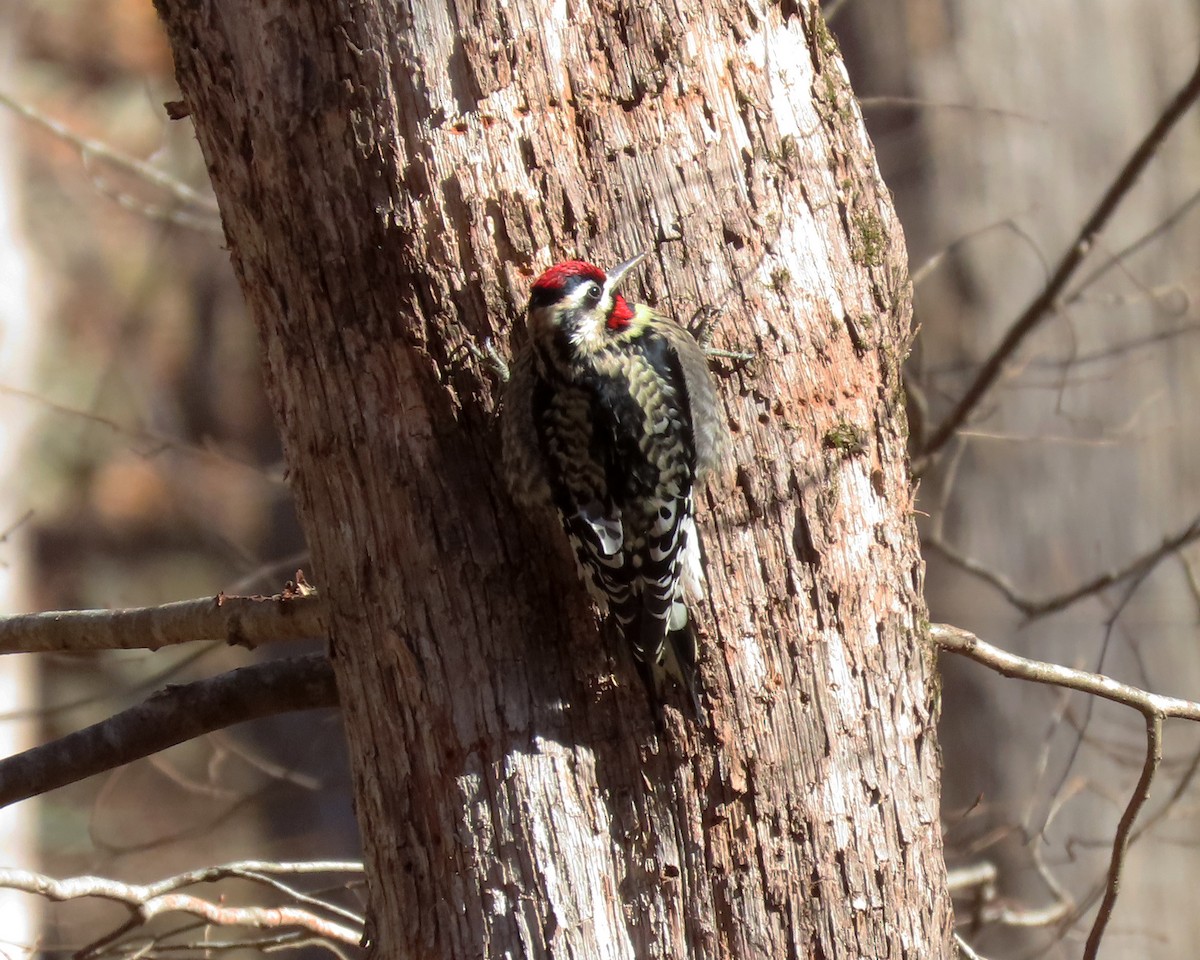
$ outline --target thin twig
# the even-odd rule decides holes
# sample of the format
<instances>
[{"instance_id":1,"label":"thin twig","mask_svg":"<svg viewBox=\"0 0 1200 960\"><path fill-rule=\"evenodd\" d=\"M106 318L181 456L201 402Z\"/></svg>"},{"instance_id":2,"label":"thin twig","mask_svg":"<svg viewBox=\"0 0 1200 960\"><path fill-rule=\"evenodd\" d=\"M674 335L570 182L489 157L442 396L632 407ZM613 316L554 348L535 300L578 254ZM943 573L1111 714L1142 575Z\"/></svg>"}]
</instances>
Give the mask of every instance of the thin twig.
<instances>
[{"instance_id":1,"label":"thin twig","mask_svg":"<svg viewBox=\"0 0 1200 960\"><path fill-rule=\"evenodd\" d=\"M935 550L956 566L987 583L1001 593L1004 598L1031 621L1060 611L1079 601L1132 578L1142 579L1160 564L1186 546L1200 539L1200 515L1187 526L1166 538L1155 548L1127 563L1124 567L1101 574L1070 589L1044 598L1033 598L1023 595L1009 579L978 561L963 554L939 537L929 537L924 541L926 546Z\"/></svg>"},{"instance_id":2,"label":"thin twig","mask_svg":"<svg viewBox=\"0 0 1200 960\"><path fill-rule=\"evenodd\" d=\"M89 898L109 900L127 906L136 922L123 924L118 935L164 914L179 912L199 917L209 925L243 927L258 929L296 928L339 943L358 946L362 931L316 915L309 911L292 906L268 907L235 907L213 902L191 895L177 892L180 885L175 877L155 884L137 885L95 876L81 876L59 880L27 870L0 869L0 887L35 894L51 901L60 902Z\"/></svg>"},{"instance_id":3,"label":"thin twig","mask_svg":"<svg viewBox=\"0 0 1200 960\"><path fill-rule=\"evenodd\" d=\"M1103 670L1106 657L1111 646L1117 623L1127 607L1157 564L1156 559L1154 563L1144 564L1130 569L1130 576L1123 593L1105 620L1103 637L1094 670L1098 673ZM1087 731L1094 715L1095 699L1089 699L1086 703L1082 720L1078 725L1075 740L1063 766L1059 781L1054 790L1055 795L1060 791L1084 746ZM1144 668L1141 677L1147 678Z\"/></svg>"},{"instance_id":4,"label":"thin twig","mask_svg":"<svg viewBox=\"0 0 1200 960\"><path fill-rule=\"evenodd\" d=\"M1159 809L1142 821L1129 837L1129 845L1136 843L1144 835L1162 822L1193 784L1200 760L1200 753L1194 755L1191 762L1169 797ZM1089 910L1106 893L1107 883L1103 882L1096 885L1078 900L1078 904L1073 914L1065 919L1067 924L1072 923Z\"/></svg>"},{"instance_id":5,"label":"thin twig","mask_svg":"<svg viewBox=\"0 0 1200 960\"><path fill-rule=\"evenodd\" d=\"M126 685L105 688L104 692L91 694L64 701L0 713L0 723L34 718L43 723L82 708L116 699L128 700L154 689L197 664L201 659L224 647L221 643L213 641L176 658L167 666Z\"/></svg>"},{"instance_id":6,"label":"thin twig","mask_svg":"<svg viewBox=\"0 0 1200 960\"><path fill-rule=\"evenodd\" d=\"M35 392L0 383L0 393L29 401L56 414L104 426L119 435L146 445L150 449L142 455L149 457L156 455L164 450L169 450L226 466L238 467L249 471L269 483L278 485L283 483L282 471L272 471L239 459L225 452L204 446L190 444L173 437L147 429L128 426L105 416L86 410L71 407L51 400Z\"/></svg>"},{"instance_id":7,"label":"thin twig","mask_svg":"<svg viewBox=\"0 0 1200 960\"><path fill-rule=\"evenodd\" d=\"M182 742L237 723L286 712L336 706L338 701L331 664L323 654L251 665L205 680L168 687L136 706L46 744L0 760L0 808L129 763Z\"/></svg>"},{"instance_id":8,"label":"thin twig","mask_svg":"<svg viewBox=\"0 0 1200 960\"><path fill-rule=\"evenodd\" d=\"M1121 817L1113 842L1111 859L1105 882L1103 898L1087 940L1083 960L1094 960L1118 896L1122 869L1137 817L1148 798L1153 777L1161 761L1163 719L1172 718L1200 721L1200 703L1162 695L1116 681L1106 676L1018 656L986 643L969 631L943 624L932 624L930 628L930 639L944 650L966 656L1006 676L1079 691L1136 709L1144 716L1147 726L1147 748L1142 773Z\"/></svg>"},{"instance_id":9,"label":"thin twig","mask_svg":"<svg viewBox=\"0 0 1200 960\"><path fill-rule=\"evenodd\" d=\"M107 197L123 209L151 221L174 224L222 239L226 236L221 221L209 215L196 216L174 205L155 204L144 201L89 170L92 184L101 194Z\"/></svg>"},{"instance_id":10,"label":"thin twig","mask_svg":"<svg viewBox=\"0 0 1200 960\"><path fill-rule=\"evenodd\" d=\"M1200 60L1193 73L1169 103L1126 162L1078 233L1075 240L1062 257L1048 282L1012 325L1000 343L989 356L960 400L932 434L913 463L913 472L917 477L926 469L930 461L958 431L999 377L1006 363L1026 338L1056 307L1060 296L1112 215L1136 182L1175 125L1200 96Z\"/></svg>"},{"instance_id":11,"label":"thin twig","mask_svg":"<svg viewBox=\"0 0 1200 960\"><path fill-rule=\"evenodd\" d=\"M240 594L261 586L278 582L281 576L300 567L309 567L311 559L310 553L306 548L286 557L262 563L223 589L229 594Z\"/></svg>"},{"instance_id":12,"label":"thin twig","mask_svg":"<svg viewBox=\"0 0 1200 960\"><path fill-rule=\"evenodd\" d=\"M365 923L365 917L361 914L311 894L306 893L267 874L245 869L240 875L245 879L255 881L283 893L295 902L323 909L362 928ZM358 870L362 869L360 864Z\"/></svg>"},{"instance_id":13,"label":"thin twig","mask_svg":"<svg viewBox=\"0 0 1200 960\"><path fill-rule=\"evenodd\" d=\"M1102 938L1115 907L1124 860L1136 818L1149 796L1151 784L1162 757L1162 742L1163 716L1156 713L1146 713L1147 737L1147 748L1145 761L1139 780L1119 822L1114 841L1104 896L1085 945L1084 960L1093 960L1097 956Z\"/></svg>"},{"instance_id":14,"label":"thin twig","mask_svg":"<svg viewBox=\"0 0 1200 960\"><path fill-rule=\"evenodd\" d=\"M5 528L0 534L0 544L6 543L21 527L27 523L34 517L35 513L33 509L27 509L23 514Z\"/></svg>"},{"instance_id":15,"label":"thin twig","mask_svg":"<svg viewBox=\"0 0 1200 960\"><path fill-rule=\"evenodd\" d=\"M1012 908L1000 901L997 892L998 868L992 861L982 860L947 870L947 886L952 896L961 901L968 899L968 894L974 894L967 908L972 925L993 924L1015 928L1038 928L1051 926L1070 913L1073 903L1045 868L1035 846L1034 860L1043 879L1055 897L1053 902L1042 908Z\"/></svg>"},{"instance_id":16,"label":"thin twig","mask_svg":"<svg viewBox=\"0 0 1200 960\"><path fill-rule=\"evenodd\" d=\"M1045 261L1041 251L1029 235L1020 229L1015 219L1015 215L1011 215L973 229L956 237L927 259L921 265L911 272L911 281L914 288L919 287L924 280L936 270L949 254L961 246L991 231L1002 228L1011 230L1028 243L1044 266Z\"/></svg>"},{"instance_id":17,"label":"thin twig","mask_svg":"<svg viewBox=\"0 0 1200 960\"><path fill-rule=\"evenodd\" d=\"M866 112L874 108L889 108L957 111L983 115L990 115L998 118L1019 120L1040 126L1048 126L1048 121L1019 111L968 103L944 102L933 101L916 97L888 95L860 97L858 101L862 110Z\"/></svg>"},{"instance_id":18,"label":"thin twig","mask_svg":"<svg viewBox=\"0 0 1200 960\"><path fill-rule=\"evenodd\" d=\"M1032 788L1029 793L1029 799L1024 813L1021 819L1021 827L1027 839L1036 831L1031 830L1036 800L1040 792L1041 785L1048 772L1051 753L1054 743L1054 734L1066 715L1071 701L1069 690L1061 690L1059 697L1059 702L1053 712L1052 719L1045 734L1041 739L1042 746L1040 750ZM1047 825L1054 815L1054 797L1052 797L1050 807L1042 826L1036 833L1043 835Z\"/></svg>"},{"instance_id":19,"label":"thin twig","mask_svg":"<svg viewBox=\"0 0 1200 960\"><path fill-rule=\"evenodd\" d=\"M1065 299L1064 305L1071 305L1079 301L1087 289L1097 282L1114 267L1125 262L1136 252L1170 230L1186 216L1200 201L1200 190L1197 190L1178 206L1174 211L1153 227L1115 253L1084 277Z\"/></svg>"},{"instance_id":20,"label":"thin twig","mask_svg":"<svg viewBox=\"0 0 1200 960\"><path fill-rule=\"evenodd\" d=\"M962 956L969 960L987 960L983 956L976 952L960 934L956 933L954 935L955 942Z\"/></svg>"},{"instance_id":21,"label":"thin twig","mask_svg":"<svg viewBox=\"0 0 1200 960\"><path fill-rule=\"evenodd\" d=\"M121 152L102 142L79 135L65 125L5 93L0 92L0 105L9 109L79 150L85 163L89 157L98 158L174 196L178 201L196 206L215 216L220 214L217 202L212 196L205 195L153 165Z\"/></svg>"}]
</instances>

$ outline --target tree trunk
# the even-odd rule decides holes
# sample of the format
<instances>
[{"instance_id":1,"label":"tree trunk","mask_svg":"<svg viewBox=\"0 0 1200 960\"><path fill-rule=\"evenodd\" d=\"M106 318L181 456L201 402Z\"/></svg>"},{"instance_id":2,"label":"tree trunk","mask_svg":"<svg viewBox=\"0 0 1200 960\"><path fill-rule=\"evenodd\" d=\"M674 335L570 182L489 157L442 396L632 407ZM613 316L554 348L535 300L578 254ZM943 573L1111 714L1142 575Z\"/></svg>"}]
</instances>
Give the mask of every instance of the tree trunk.
<instances>
[{"instance_id":1,"label":"tree trunk","mask_svg":"<svg viewBox=\"0 0 1200 960\"><path fill-rule=\"evenodd\" d=\"M498 2L405 5L161 0L181 83L222 206L232 257L262 339L267 375L319 581L331 604L332 646L351 747L380 957L951 957L937 809L938 775L919 558L911 515L899 373L910 330L904 245L833 43L813 8L707 4L685 21L661 4L574 7ZM717 344L757 355L720 373L740 464L703 505L709 582L702 674L711 727L668 709L657 726L628 655L599 632L560 536L518 516L498 481L493 382L467 346L518 327L530 277L556 259L579 255L606 264L665 239L642 274L644 297L685 319L700 304L726 305Z\"/></svg>"}]
</instances>

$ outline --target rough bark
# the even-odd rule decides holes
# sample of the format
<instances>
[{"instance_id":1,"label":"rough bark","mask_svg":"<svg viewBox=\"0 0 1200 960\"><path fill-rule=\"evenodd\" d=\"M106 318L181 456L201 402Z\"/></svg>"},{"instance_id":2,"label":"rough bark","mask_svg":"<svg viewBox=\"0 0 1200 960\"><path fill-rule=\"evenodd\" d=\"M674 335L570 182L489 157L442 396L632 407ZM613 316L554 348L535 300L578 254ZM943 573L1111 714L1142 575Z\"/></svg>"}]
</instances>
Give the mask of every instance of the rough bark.
<instances>
[{"instance_id":1,"label":"rough bark","mask_svg":"<svg viewBox=\"0 0 1200 960\"><path fill-rule=\"evenodd\" d=\"M261 336L294 486L329 612L372 890L375 936L384 957L950 957L937 808L938 776L918 553L911 518L898 369L909 334L909 294L902 239L832 42L810 6L583 4L570 9L524 1L405 5L158 0L225 220L232 257ZM605 262L671 237L642 276L646 297L684 317L703 302L727 305L718 344L756 352L756 360L722 375L740 466L708 499L704 519L711 590L703 668L712 728L689 724L671 709L658 730L627 654L600 635L565 550L515 514L498 482L491 382L465 346L490 334L506 341L536 271L568 253Z\"/></svg>"}]
</instances>

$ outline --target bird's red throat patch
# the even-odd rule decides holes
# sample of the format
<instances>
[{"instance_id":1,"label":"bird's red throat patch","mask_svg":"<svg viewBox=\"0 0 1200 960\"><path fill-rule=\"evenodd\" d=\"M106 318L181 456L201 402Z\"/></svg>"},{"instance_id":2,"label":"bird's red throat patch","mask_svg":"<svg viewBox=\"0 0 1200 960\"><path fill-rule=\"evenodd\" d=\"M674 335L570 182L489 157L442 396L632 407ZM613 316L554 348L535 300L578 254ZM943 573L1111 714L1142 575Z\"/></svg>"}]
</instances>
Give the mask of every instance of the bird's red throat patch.
<instances>
[{"instance_id":1,"label":"bird's red throat patch","mask_svg":"<svg viewBox=\"0 0 1200 960\"><path fill-rule=\"evenodd\" d=\"M634 315L633 311L622 295L618 294L614 298L612 310L606 322L608 329L614 331L619 331L628 327Z\"/></svg>"}]
</instances>

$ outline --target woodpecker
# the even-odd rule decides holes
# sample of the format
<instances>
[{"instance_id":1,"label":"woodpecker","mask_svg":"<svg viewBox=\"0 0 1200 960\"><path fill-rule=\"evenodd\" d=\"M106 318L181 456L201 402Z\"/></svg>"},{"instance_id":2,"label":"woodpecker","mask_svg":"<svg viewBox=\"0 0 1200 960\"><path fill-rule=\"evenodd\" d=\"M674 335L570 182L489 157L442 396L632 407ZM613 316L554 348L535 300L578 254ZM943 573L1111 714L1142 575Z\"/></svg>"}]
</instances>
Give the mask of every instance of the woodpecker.
<instances>
[{"instance_id":1,"label":"woodpecker","mask_svg":"<svg viewBox=\"0 0 1200 960\"><path fill-rule=\"evenodd\" d=\"M700 713L696 687L697 645L687 606L702 597L701 549L694 514L696 494L703 481L717 470L728 443L727 427L703 349L684 328L643 304L629 304L616 290L624 275L646 255L642 253L606 272L589 263L575 260L552 265L533 283L528 307L526 343L516 351L503 401L501 423L506 478L517 502L529 508L552 507L559 517L592 598L629 643L652 696L661 701L668 676L680 682Z\"/></svg>"}]
</instances>

